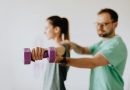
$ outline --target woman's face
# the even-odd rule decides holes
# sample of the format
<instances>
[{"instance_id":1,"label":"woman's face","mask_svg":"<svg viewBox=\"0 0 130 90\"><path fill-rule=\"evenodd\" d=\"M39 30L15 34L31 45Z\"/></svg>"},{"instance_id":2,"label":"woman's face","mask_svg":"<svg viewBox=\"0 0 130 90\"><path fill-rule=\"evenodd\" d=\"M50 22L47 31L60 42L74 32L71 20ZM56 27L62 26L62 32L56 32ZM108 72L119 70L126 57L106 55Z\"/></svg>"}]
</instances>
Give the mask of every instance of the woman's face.
<instances>
[{"instance_id":1,"label":"woman's face","mask_svg":"<svg viewBox=\"0 0 130 90\"><path fill-rule=\"evenodd\" d=\"M54 39L56 37L55 28L51 23L48 19L45 25L45 31L44 32L48 39Z\"/></svg>"}]
</instances>

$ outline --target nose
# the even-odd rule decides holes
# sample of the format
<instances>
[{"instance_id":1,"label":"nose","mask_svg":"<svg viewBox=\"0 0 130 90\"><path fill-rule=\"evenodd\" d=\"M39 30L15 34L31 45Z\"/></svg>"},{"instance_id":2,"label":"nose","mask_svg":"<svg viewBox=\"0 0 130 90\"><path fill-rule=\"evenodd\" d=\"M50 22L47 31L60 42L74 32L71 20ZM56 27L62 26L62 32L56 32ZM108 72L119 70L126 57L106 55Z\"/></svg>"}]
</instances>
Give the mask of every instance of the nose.
<instances>
[{"instance_id":1,"label":"nose","mask_svg":"<svg viewBox=\"0 0 130 90\"><path fill-rule=\"evenodd\" d=\"M98 30L103 29L103 25L97 25L97 28Z\"/></svg>"}]
</instances>

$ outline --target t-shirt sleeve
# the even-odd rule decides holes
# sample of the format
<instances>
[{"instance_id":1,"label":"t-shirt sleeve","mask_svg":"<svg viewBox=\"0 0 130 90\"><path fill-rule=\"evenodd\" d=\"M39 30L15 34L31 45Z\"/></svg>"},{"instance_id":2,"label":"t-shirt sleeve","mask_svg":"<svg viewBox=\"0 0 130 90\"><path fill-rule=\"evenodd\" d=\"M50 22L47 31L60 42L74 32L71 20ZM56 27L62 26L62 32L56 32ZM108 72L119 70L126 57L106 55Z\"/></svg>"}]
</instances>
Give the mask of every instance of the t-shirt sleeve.
<instances>
[{"instance_id":1,"label":"t-shirt sleeve","mask_svg":"<svg viewBox=\"0 0 130 90\"><path fill-rule=\"evenodd\" d=\"M100 53L108 60L111 65L116 66L120 63L121 63L123 59L121 58L125 57L123 55L123 51L119 44L120 43L114 43L110 44L98 51L100 52L97 53Z\"/></svg>"},{"instance_id":2,"label":"t-shirt sleeve","mask_svg":"<svg viewBox=\"0 0 130 90\"><path fill-rule=\"evenodd\" d=\"M88 50L89 49L91 54L94 54L94 52L98 46L101 42L102 41L99 42L94 44L90 46L88 46Z\"/></svg>"},{"instance_id":3,"label":"t-shirt sleeve","mask_svg":"<svg viewBox=\"0 0 130 90\"><path fill-rule=\"evenodd\" d=\"M96 46L95 44L91 46L88 46L88 50L89 49L91 53L93 52Z\"/></svg>"}]
</instances>

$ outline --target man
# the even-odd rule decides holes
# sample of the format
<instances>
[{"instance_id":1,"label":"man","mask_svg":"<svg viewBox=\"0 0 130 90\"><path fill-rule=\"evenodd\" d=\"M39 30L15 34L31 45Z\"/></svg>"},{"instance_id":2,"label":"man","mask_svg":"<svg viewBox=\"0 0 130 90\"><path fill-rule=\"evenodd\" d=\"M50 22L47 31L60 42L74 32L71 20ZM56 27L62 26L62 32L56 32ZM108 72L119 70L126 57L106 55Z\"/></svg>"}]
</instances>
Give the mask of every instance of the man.
<instances>
[{"instance_id":1,"label":"man","mask_svg":"<svg viewBox=\"0 0 130 90\"><path fill-rule=\"evenodd\" d=\"M89 68L91 69L90 82L90 86L89 90L123 90L124 84L122 77L126 62L127 56L127 49L123 41L120 36L116 35L116 34L115 30L118 24L118 15L115 11L111 9L105 8L98 12L97 16L97 20L96 25L98 35L103 38L100 42L98 42L92 46L90 47L83 47L72 42L67 41L67 42L71 49L73 49L76 53L83 54L89 54L93 55L93 57L79 58L66 58L58 56L57 55L56 62L57 63L63 63L69 65L67 66L72 66L82 68Z\"/></svg>"}]
</instances>

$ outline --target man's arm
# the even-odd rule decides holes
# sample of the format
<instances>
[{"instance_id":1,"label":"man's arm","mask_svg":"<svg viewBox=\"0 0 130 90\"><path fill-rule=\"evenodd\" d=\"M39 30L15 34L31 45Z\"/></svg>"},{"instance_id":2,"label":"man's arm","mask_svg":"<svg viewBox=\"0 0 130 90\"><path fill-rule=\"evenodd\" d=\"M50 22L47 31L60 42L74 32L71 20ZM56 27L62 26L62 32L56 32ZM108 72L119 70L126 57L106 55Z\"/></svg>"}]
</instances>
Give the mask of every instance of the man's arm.
<instances>
[{"instance_id":1,"label":"man's arm","mask_svg":"<svg viewBox=\"0 0 130 90\"><path fill-rule=\"evenodd\" d=\"M89 57L85 58L66 58L67 64L69 66L71 66L81 68L88 68L92 69L98 66L103 66L109 64L108 60L101 54L96 54L94 57L90 58ZM60 63L60 61L58 61L58 57L56 61L56 62ZM64 60L62 59L61 59L59 60Z\"/></svg>"},{"instance_id":2,"label":"man's arm","mask_svg":"<svg viewBox=\"0 0 130 90\"><path fill-rule=\"evenodd\" d=\"M86 47L81 46L73 42L67 41L62 42L65 44L68 44L71 50L74 50L76 53L81 54L90 54L90 50Z\"/></svg>"}]
</instances>

